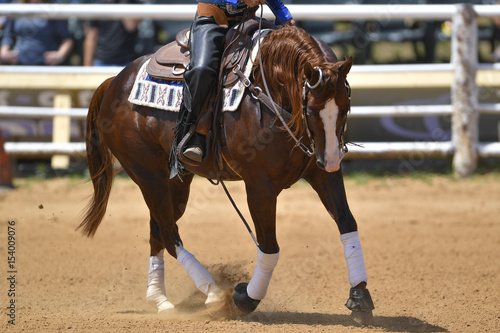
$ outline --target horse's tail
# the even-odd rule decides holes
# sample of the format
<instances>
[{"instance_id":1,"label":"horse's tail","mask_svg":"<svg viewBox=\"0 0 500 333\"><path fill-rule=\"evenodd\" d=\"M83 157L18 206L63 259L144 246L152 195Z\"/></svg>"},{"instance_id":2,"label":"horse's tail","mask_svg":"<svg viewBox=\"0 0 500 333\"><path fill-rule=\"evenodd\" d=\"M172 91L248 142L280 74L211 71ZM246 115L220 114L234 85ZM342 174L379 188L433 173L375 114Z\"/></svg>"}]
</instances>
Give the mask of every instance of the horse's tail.
<instances>
[{"instance_id":1,"label":"horse's tail","mask_svg":"<svg viewBox=\"0 0 500 333\"><path fill-rule=\"evenodd\" d=\"M85 236L93 237L104 216L106 210L114 176L113 157L106 145L104 145L102 133L97 120L97 115L100 109L102 100L113 78L109 78L100 85L93 94L90 104L86 124L86 146L88 166L94 189L93 197L86 207L83 219L77 229L83 228L82 231Z\"/></svg>"}]
</instances>

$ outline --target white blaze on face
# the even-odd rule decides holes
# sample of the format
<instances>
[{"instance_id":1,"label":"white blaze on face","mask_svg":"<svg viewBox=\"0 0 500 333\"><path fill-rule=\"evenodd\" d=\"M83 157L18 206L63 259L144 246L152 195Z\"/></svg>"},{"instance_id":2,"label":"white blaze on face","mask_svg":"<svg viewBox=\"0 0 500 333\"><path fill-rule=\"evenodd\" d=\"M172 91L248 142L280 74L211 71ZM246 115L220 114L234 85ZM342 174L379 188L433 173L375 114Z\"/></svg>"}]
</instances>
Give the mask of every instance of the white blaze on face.
<instances>
[{"instance_id":1,"label":"white blaze on face","mask_svg":"<svg viewBox=\"0 0 500 333\"><path fill-rule=\"evenodd\" d=\"M339 110L338 106L335 102L335 99L332 99L326 104L324 109L320 111L320 116L324 125L325 137L325 147L324 156L325 170L328 172L333 172L339 170L341 161L345 154L339 149L339 142L338 138L336 134L336 127Z\"/></svg>"}]
</instances>

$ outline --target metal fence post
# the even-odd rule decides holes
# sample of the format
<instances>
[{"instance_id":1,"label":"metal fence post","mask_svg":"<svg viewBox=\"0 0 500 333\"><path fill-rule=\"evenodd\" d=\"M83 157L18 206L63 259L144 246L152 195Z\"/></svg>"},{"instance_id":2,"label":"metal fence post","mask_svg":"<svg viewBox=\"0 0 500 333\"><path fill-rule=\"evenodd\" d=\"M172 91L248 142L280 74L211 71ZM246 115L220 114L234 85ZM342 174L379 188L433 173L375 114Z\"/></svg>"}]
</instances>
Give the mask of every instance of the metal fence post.
<instances>
[{"instance_id":1,"label":"metal fence post","mask_svg":"<svg viewBox=\"0 0 500 333\"><path fill-rule=\"evenodd\" d=\"M453 170L456 177L465 177L470 175L476 170L477 164L478 122L478 109L476 77L477 65L477 22L473 6L469 4L461 4L457 6L457 12L452 19L453 28L452 43L452 62L454 69L454 77L452 87L452 105L453 109L452 120L452 139L455 150L453 161Z\"/></svg>"}]
</instances>

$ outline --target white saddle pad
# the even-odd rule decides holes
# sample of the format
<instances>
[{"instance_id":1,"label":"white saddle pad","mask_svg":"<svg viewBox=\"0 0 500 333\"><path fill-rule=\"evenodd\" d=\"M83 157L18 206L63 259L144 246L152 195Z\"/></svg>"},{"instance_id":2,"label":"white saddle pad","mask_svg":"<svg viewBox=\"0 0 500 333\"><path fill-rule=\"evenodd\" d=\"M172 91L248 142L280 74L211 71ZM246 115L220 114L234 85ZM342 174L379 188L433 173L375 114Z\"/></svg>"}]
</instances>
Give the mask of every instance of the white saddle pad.
<instances>
[{"instance_id":1,"label":"white saddle pad","mask_svg":"<svg viewBox=\"0 0 500 333\"><path fill-rule=\"evenodd\" d=\"M182 101L182 96L183 82L180 80L165 80L150 76L146 70L148 64L150 60L147 60L141 67L137 76L130 94L128 100L133 104L141 105L174 112L178 112ZM242 82L239 80L232 86L224 88L224 94L223 111L236 111L243 98L245 88ZM246 77L250 77L254 62L258 53L258 42L257 44L258 31L253 35L253 46L251 55L243 71ZM272 30L261 30L261 40Z\"/></svg>"}]
</instances>

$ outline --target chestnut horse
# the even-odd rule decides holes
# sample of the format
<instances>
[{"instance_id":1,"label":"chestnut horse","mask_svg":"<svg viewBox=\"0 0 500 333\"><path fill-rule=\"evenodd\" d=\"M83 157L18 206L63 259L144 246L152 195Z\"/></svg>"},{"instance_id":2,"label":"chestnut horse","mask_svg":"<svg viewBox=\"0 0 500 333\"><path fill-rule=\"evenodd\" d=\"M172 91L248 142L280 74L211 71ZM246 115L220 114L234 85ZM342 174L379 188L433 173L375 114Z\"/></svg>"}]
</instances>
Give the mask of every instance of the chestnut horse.
<instances>
[{"instance_id":1,"label":"chestnut horse","mask_svg":"<svg viewBox=\"0 0 500 333\"><path fill-rule=\"evenodd\" d=\"M271 99L289 113L287 126L278 120L276 110L261 103L247 90L237 112L224 112L221 117L222 157L222 170L217 170L214 156L208 156L202 164L197 166L187 165L181 177L171 177L168 162L174 136L173 128L176 124L177 113L131 104L128 99L139 68L150 56L141 57L122 70L118 75L103 82L94 93L89 109L86 131L87 156L94 192L80 227L86 236L93 236L105 214L114 175L113 156L118 160L125 171L140 188L150 212L150 262L148 276L147 299L160 311L168 311L174 307L165 294L163 253L164 249L182 265L199 290L207 296L206 304L209 311L230 306L240 315L253 312L265 295L274 269L277 264L280 249L276 237L276 208L278 195L300 179L305 179L318 194L325 207L337 224L344 250L351 287L347 305L358 323L367 324L372 316L373 303L366 287L367 278L356 222L348 206L340 167L345 148L343 132L350 105L350 92L346 77L352 65L352 58L340 62L326 44L312 37L300 28L286 27L271 32L261 43L261 65L257 62L252 81L255 86L266 92L266 81ZM188 200L191 180L195 174L209 179L244 180L248 204L256 232L257 262L251 281L237 285L231 297L227 297L214 281L213 277L183 245L176 222L182 217ZM291 136L301 138L302 145L298 146Z\"/></svg>"}]
</instances>

